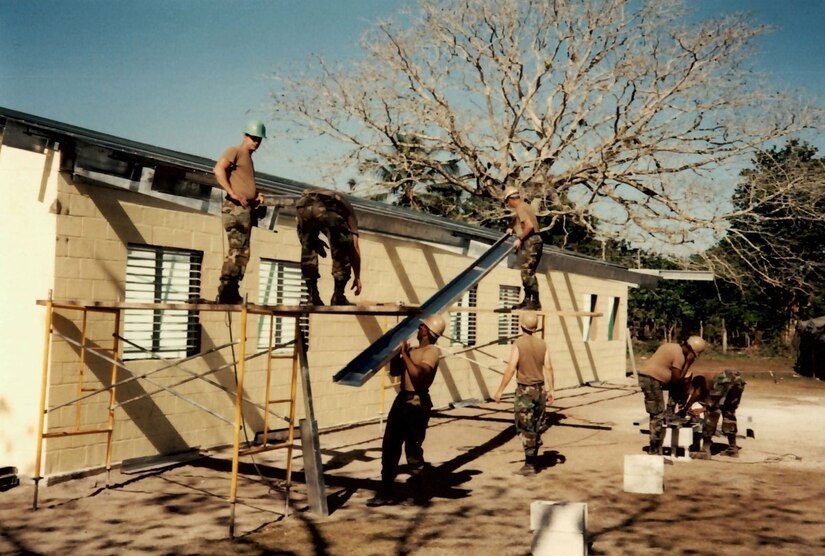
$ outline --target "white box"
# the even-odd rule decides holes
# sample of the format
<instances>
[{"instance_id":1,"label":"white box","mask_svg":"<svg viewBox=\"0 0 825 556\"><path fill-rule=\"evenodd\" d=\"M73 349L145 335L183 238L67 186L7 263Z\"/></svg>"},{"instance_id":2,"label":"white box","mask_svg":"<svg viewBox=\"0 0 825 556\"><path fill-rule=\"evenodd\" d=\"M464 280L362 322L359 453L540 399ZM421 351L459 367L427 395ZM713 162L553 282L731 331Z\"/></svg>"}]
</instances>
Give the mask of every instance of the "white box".
<instances>
[{"instance_id":1,"label":"white box","mask_svg":"<svg viewBox=\"0 0 825 556\"><path fill-rule=\"evenodd\" d=\"M651 494L663 494L664 463L664 457L656 455L625 455L624 460L624 492Z\"/></svg>"},{"instance_id":2,"label":"white box","mask_svg":"<svg viewBox=\"0 0 825 556\"><path fill-rule=\"evenodd\" d=\"M587 555L587 504L555 501L542 501L538 500L531 503L530 522L530 529L534 531L531 552L534 556Z\"/></svg>"}]
</instances>

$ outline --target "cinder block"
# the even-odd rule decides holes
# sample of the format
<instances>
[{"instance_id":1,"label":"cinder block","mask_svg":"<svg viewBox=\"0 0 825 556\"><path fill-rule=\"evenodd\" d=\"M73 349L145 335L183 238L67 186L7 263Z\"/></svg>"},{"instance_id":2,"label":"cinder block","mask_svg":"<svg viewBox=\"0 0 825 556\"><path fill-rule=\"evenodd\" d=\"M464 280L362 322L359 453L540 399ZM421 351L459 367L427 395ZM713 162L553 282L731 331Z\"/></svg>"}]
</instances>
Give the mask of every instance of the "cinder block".
<instances>
[{"instance_id":1,"label":"cinder block","mask_svg":"<svg viewBox=\"0 0 825 556\"><path fill-rule=\"evenodd\" d=\"M624 464L624 492L651 494L663 494L664 459L663 456L647 455L625 455Z\"/></svg>"},{"instance_id":2,"label":"cinder block","mask_svg":"<svg viewBox=\"0 0 825 556\"><path fill-rule=\"evenodd\" d=\"M666 430L663 445L670 450L670 456L676 459L690 461L689 453L689 449L693 442L694 438L694 429L691 427L679 427L675 426L668 426Z\"/></svg>"},{"instance_id":3,"label":"cinder block","mask_svg":"<svg viewBox=\"0 0 825 556\"><path fill-rule=\"evenodd\" d=\"M546 501L536 500L531 502L530 527L534 532L531 553L536 556L565 555L587 555L587 504L555 501Z\"/></svg>"}]
</instances>

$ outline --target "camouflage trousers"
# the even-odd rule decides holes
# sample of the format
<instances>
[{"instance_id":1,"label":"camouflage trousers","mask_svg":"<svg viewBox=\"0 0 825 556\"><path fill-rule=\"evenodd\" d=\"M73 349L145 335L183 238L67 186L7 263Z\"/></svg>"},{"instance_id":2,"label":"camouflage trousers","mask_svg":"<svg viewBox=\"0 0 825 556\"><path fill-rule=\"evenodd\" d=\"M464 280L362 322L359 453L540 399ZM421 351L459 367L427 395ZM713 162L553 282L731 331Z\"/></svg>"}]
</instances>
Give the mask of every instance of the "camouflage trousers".
<instances>
[{"instance_id":1,"label":"camouflage trousers","mask_svg":"<svg viewBox=\"0 0 825 556\"><path fill-rule=\"evenodd\" d=\"M639 375L638 380L644 397L645 409L649 416L649 437L650 447L656 450L661 449L665 434L665 404L662 383L652 377L644 375Z\"/></svg>"},{"instance_id":2,"label":"camouflage trousers","mask_svg":"<svg viewBox=\"0 0 825 556\"><path fill-rule=\"evenodd\" d=\"M222 208L222 224L226 233L228 249L221 271L221 282L238 282L242 280L250 257L250 241L252 228L256 223L256 219L253 215L253 208L245 207L226 199Z\"/></svg>"},{"instance_id":3,"label":"camouflage trousers","mask_svg":"<svg viewBox=\"0 0 825 556\"><path fill-rule=\"evenodd\" d=\"M432 407L431 399L427 393L408 392L401 390L394 401L387 418L386 427L382 443L382 482L386 487L394 481L398 473L400 457L403 447L411 475L418 476L422 473L424 465L423 445Z\"/></svg>"},{"instance_id":4,"label":"camouflage trousers","mask_svg":"<svg viewBox=\"0 0 825 556\"><path fill-rule=\"evenodd\" d=\"M546 393L544 384L524 385L518 383L515 393L514 410L515 428L521 439L524 451L526 457L533 457L537 455L539 448L542 444L541 437L541 427L544 420L546 409Z\"/></svg>"},{"instance_id":5,"label":"camouflage trousers","mask_svg":"<svg viewBox=\"0 0 825 556\"><path fill-rule=\"evenodd\" d=\"M520 258L519 267L521 271L521 278L525 293L533 293L538 294L538 282L535 275L542 256L543 248L543 242L540 236L537 234L528 238L522 245L520 249Z\"/></svg>"},{"instance_id":6,"label":"camouflage trousers","mask_svg":"<svg viewBox=\"0 0 825 556\"><path fill-rule=\"evenodd\" d=\"M319 279L318 260L319 254L326 256L320 237L321 232L328 238L332 259L332 275L335 280L349 281L351 273L351 259L353 248L353 236L344 217L317 201L296 207L298 215L298 234L302 249L301 256L301 270L303 279Z\"/></svg>"},{"instance_id":7,"label":"camouflage trousers","mask_svg":"<svg viewBox=\"0 0 825 556\"><path fill-rule=\"evenodd\" d=\"M705 403L706 413L703 426L703 438L710 440L716 430L720 414L723 420L722 425L722 433L728 435L734 435L738 432L736 414L746 382L736 370L726 370L716 376Z\"/></svg>"}]
</instances>

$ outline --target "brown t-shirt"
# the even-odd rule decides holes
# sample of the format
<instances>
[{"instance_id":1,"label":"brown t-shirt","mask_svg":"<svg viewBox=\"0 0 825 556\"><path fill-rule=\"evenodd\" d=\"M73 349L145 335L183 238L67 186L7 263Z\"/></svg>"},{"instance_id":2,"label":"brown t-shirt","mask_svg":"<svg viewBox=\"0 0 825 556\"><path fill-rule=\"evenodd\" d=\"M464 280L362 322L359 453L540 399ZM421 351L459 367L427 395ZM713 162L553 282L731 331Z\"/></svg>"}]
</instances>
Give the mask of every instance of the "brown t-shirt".
<instances>
[{"instance_id":1,"label":"brown t-shirt","mask_svg":"<svg viewBox=\"0 0 825 556\"><path fill-rule=\"evenodd\" d=\"M532 224L533 233L537 233L539 229L537 218L530 204L523 200L515 208L515 216L513 222L513 229L519 237L522 237L522 231L525 223L528 223Z\"/></svg>"},{"instance_id":2,"label":"brown t-shirt","mask_svg":"<svg viewBox=\"0 0 825 556\"><path fill-rule=\"evenodd\" d=\"M674 376L680 372L685 362L685 358L681 345L674 343L667 343L660 346L652 356L644 363L639 371L639 374L649 376L656 379L663 384L670 384Z\"/></svg>"},{"instance_id":3,"label":"brown t-shirt","mask_svg":"<svg viewBox=\"0 0 825 556\"><path fill-rule=\"evenodd\" d=\"M515 344L519 352L519 357L517 365L517 383L523 385L544 384L545 381L543 371L544 363L547 347L545 342L540 338L527 334L523 334L515 340Z\"/></svg>"},{"instance_id":4,"label":"brown t-shirt","mask_svg":"<svg viewBox=\"0 0 825 556\"><path fill-rule=\"evenodd\" d=\"M411 359L417 366L426 365L430 367L435 371L437 370L440 354L439 349L434 345L426 345L411 349L409 353ZM404 391L416 391L408 371L405 370L404 383ZM434 371L427 385L425 391L430 387L435 375Z\"/></svg>"},{"instance_id":5,"label":"brown t-shirt","mask_svg":"<svg viewBox=\"0 0 825 556\"><path fill-rule=\"evenodd\" d=\"M227 175L232 189L237 196L250 200L254 199L257 195L257 191L255 180L254 166L250 152L240 146L234 146L228 148L221 157L230 161L230 165L227 169Z\"/></svg>"}]
</instances>

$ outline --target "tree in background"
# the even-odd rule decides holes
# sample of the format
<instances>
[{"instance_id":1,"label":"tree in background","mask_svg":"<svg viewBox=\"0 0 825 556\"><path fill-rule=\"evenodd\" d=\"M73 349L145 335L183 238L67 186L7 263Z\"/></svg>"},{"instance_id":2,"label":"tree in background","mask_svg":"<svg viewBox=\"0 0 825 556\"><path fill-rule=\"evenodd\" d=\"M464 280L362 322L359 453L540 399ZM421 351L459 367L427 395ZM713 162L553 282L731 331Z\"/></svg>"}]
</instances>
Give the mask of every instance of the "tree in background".
<instances>
[{"instance_id":1,"label":"tree in background","mask_svg":"<svg viewBox=\"0 0 825 556\"><path fill-rule=\"evenodd\" d=\"M381 21L363 37L364 58L337 68L320 60L303 75L288 74L273 93L276 121L296 123L311 137L327 136L350 146L341 162L349 167L384 168L385 172L369 172L377 192L388 191L400 202L414 205L417 194L446 194L448 214L460 204L471 207L463 215L479 223L495 222L505 209L497 200L506 185L517 185L534 201L544 227L580 225L595 241L627 239L671 246L710 241L727 230L727 216L747 210L728 204L734 189L717 176L745 164L757 148L806 129L822 127L823 109L766 88L752 68L752 40L767 30L736 14L692 24L679 1L636 2L613 0L549 1L543 0L421 0L418 10L406 14L401 22Z\"/></svg>"},{"instance_id":2,"label":"tree in background","mask_svg":"<svg viewBox=\"0 0 825 556\"><path fill-rule=\"evenodd\" d=\"M728 232L717 247L706 252L704 256L725 280L740 287L743 300L750 300L753 314L758 312L760 329L765 333L781 338L785 344L789 344L797 320L825 315L825 163L812 146L792 139L784 146L757 153L753 160L753 167L741 172L742 179L733 198L735 212L730 219Z\"/></svg>"}]
</instances>

